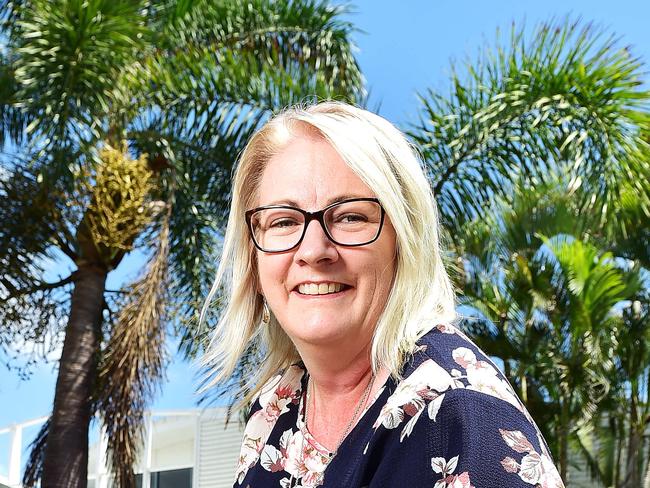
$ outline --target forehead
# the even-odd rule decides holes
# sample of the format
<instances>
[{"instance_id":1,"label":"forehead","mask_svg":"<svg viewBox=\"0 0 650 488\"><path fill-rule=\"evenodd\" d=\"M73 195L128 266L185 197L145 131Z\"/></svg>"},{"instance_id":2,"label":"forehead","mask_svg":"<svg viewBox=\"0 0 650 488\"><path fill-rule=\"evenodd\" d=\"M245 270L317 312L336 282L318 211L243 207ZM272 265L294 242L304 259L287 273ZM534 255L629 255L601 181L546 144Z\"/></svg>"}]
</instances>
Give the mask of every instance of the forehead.
<instances>
[{"instance_id":1,"label":"forehead","mask_svg":"<svg viewBox=\"0 0 650 488\"><path fill-rule=\"evenodd\" d=\"M341 198L366 197L376 196L370 189L345 162L329 142L318 136L300 134L294 137L276 154L271 158L262 172L257 201L257 206L283 203L295 205L308 210L317 210Z\"/></svg>"}]
</instances>

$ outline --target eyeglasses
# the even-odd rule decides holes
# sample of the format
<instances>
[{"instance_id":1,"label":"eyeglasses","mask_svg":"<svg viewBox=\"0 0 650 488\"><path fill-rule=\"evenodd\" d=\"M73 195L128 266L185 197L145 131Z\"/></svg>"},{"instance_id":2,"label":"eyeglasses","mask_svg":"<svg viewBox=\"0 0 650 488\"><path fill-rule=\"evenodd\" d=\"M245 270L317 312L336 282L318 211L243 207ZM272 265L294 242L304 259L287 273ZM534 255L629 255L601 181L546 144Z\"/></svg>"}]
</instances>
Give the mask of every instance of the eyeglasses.
<instances>
[{"instance_id":1,"label":"eyeglasses","mask_svg":"<svg viewBox=\"0 0 650 488\"><path fill-rule=\"evenodd\" d=\"M334 203L319 211L310 212L294 207L282 205L274 205L258 207L247 211L245 217L255 246L263 252L272 253L285 252L295 248L302 242L309 224L312 220L317 220L330 241L338 245L352 247L370 244L378 238L383 224L385 212L377 198L355 198Z\"/></svg>"}]
</instances>

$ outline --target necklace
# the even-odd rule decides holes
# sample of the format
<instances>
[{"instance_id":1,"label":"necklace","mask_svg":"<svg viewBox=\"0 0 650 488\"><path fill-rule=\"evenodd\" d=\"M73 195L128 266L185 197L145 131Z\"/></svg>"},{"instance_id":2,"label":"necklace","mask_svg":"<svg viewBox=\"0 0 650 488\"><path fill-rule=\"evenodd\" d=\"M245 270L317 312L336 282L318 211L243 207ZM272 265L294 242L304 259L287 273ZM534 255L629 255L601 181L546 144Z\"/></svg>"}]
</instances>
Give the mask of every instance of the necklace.
<instances>
[{"instance_id":1,"label":"necklace","mask_svg":"<svg viewBox=\"0 0 650 488\"><path fill-rule=\"evenodd\" d=\"M343 433L340 437L333 452L330 457L330 461L337 453L338 449L351 430L362 408L366 403L370 392L374 383L375 378L374 371L358 403L357 404L353 414L348 423ZM304 419L305 429L308 429L309 413L309 407L311 403L310 398L310 389L309 387L311 383L308 377L307 388L306 403L304 411ZM311 390L313 390L313 385Z\"/></svg>"},{"instance_id":2,"label":"necklace","mask_svg":"<svg viewBox=\"0 0 650 488\"><path fill-rule=\"evenodd\" d=\"M375 374L373 372L369 381L363 392L362 396L356 406L354 412L347 425L343 433L340 437L333 452L330 455L325 466L329 465L337 453L340 446L351 430L355 423L362 408L367 402L371 390L375 380ZM313 384L310 390L311 383L308 376L306 388L306 395L303 396L304 400L303 411L303 420L305 432L302 434L300 455L303 465L305 461L304 446L306 434L308 430L309 408L311 398L310 391L313 390ZM294 481L299 480L292 475L289 484L290 488L294 486Z\"/></svg>"}]
</instances>

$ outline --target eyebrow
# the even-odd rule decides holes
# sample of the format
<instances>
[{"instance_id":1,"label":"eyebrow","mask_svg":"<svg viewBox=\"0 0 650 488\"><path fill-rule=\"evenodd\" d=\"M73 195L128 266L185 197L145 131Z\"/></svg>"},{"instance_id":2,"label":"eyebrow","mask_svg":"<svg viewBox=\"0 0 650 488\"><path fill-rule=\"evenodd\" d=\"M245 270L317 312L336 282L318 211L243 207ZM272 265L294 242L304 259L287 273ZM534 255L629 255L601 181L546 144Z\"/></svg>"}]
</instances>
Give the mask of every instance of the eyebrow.
<instances>
[{"instance_id":1,"label":"eyebrow","mask_svg":"<svg viewBox=\"0 0 650 488\"><path fill-rule=\"evenodd\" d=\"M354 194L344 194L328 199L324 207L346 200L357 198L376 198L373 196ZM260 206L284 205L293 206L291 207L301 208L299 204L295 201L290 199L281 199Z\"/></svg>"}]
</instances>

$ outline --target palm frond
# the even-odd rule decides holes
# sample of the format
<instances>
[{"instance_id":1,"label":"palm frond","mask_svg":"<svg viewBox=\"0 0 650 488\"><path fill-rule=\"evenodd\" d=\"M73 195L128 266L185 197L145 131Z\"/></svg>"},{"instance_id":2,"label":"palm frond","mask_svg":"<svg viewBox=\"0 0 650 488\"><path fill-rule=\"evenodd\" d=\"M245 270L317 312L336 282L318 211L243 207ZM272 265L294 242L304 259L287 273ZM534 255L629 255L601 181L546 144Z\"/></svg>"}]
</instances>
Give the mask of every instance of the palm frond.
<instances>
[{"instance_id":1,"label":"palm frond","mask_svg":"<svg viewBox=\"0 0 650 488\"><path fill-rule=\"evenodd\" d=\"M22 481L22 485L26 488L32 488L38 485L42 477L43 469L43 465L45 453L45 449L50 428L51 418L49 418L42 426L34 440L29 447L30 454L25 467Z\"/></svg>"},{"instance_id":2,"label":"palm frond","mask_svg":"<svg viewBox=\"0 0 650 488\"><path fill-rule=\"evenodd\" d=\"M23 367L18 368L27 372L35 360L46 357L59 345L62 322L66 314L72 277L66 276L51 282L44 280L44 272L47 262L55 256L53 248L60 230L56 220L64 205L56 188L49 188L38 181L38 168L29 168L16 161L14 165L0 181L0 248L4 249L0 257L0 352L13 364L22 357ZM14 357L9 351L23 351Z\"/></svg>"},{"instance_id":3,"label":"palm frond","mask_svg":"<svg viewBox=\"0 0 650 488\"><path fill-rule=\"evenodd\" d=\"M23 132L27 124L27 120L24 114L16 105L16 92L18 88L13 67L5 53L0 51L0 148L4 147L5 141L19 144L23 142Z\"/></svg>"},{"instance_id":4,"label":"palm frond","mask_svg":"<svg viewBox=\"0 0 650 488\"><path fill-rule=\"evenodd\" d=\"M421 146L446 222L462 221L481 213L483 206L497 195L508 196L513 180L523 177L535 184L545 181L550 170L569 173L572 188L583 187L581 208L592 208L602 226L620 198L622 174L631 181L647 180L649 147L640 135L647 130L650 98L641 86L641 61L620 45L617 39L592 25L568 21L542 24L531 34L535 42L527 42L523 29L513 29L509 45L482 52L478 65L469 63L463 80L457 73L453 75L451 95L444 97L431 91L421 97L423 106L421 120L410 133ZM636 184L634 193L647 204L648 197Z\"/></svg>"},{"instance_id":5,"label":"palm frond","mask_svg":"<svg viewBox=\"0 0 650 488\"><path fill-rule=\"evenodd\" d=\"M650 270L650 211L646 208L644 200L637 197L638 191L629 187L633 184L641 185L644 190L645 194L650 194L650 180L643 182L624 181L621 185L621 198L617 210L616 221L621 223L601 239L609 243L613 252L618 256L635 261L645 268Z\"/></svg>"},{"instance_id":6,"label":"palm frond","mask_svg":"<svg viewBox=\"0 0 650 488\"><path fill-rule=\"evenodd\" d=\"M0 25L4 34L9 38L11 38L17 22L20 18L22 13L25 11L29 4L29 0L0 0Z\"/></svg>"},{"instance_id":7,"label":"palm frond","mask_svg":"<svg viewBox=\"0 0 650 488\"><path fill-rule=\"evenodd\" d=\"M257 59L256 66L274 66L277 71L295 74L297 68L305 76L312 79L321 76L323 83L328 83L333 90L329 95L346 97L350 100L356 100L363 93L361 76L358 65L353 55L353 46L350 38L354 28L350 22L342 19L348 8L341 5L335 6L323 1L315 0L302 1L286 0L271 2L267 0L255 0L247 4L235 1L217 3L204 1L190 9L188 14L174 25L174 31L167 39L169 49L177 50L176 35L193 36L190 45L206 48L215 52L228 52L245 54L250 53Z\"/></svg>"},{"instance_id":8,"label":"palm frond","mask_svg":"<svg viewBox=\"0 0 650 488\"><path fill-rule=\"evenodd\" d=\"M131 64L142 49L146 31L144 27L143 5L139 2L98 0L65 0L49 1L41 0L22 5L18 12L19 17L14 30L14 73L18 88L16 92L16 105L29 115L30 123L27 129L32 143L42 147L51 147L100 138L105 129L106 117L111 108L115 81L125 65Z\"/></svg>"},{"instance_id":9,"label":"palm frond","mask_svg":"<svg viewBox=\"0 0 650 488\"><path fill-rule=\"evenodd\" d=\"M591 245L578 240L556 239L545 241L557 263L557 288L563 290L567 301L566 308L571 320L573 333L582 334L605 322L613 307L619 302L632 298L641 286L640 281L617 267L610 252L599 254L598 249Z\"/></svg>"},{"instance_id":10,"label":"palm frond","mask_svg":"<svg viewBox=\"0 0 650 488\"><path fill-rule=\"evenodd\" d=\"M158 248L144 277L130 287L112 331L100 369L97 408L101 414L108 439L109 463L119 487L135 487L133 470L142 442L142 428L145 408L157 390L163 375L167 287L167 263L169 248L169 224L165 217L158 238Z\"/></svg>"},{"instance_id":11,"label":"palm frond","mask_svg":"<svg viewBox=\"0 0 650 488\"><path fill-rule=\"evenodd\" d=\"M363 98L363 81L350 43L351 25L340 19L343 8L330 6L323 2L306 2L257 0L253 3L229 2L199 2L183 17L172 23L164 49L165 55L147 58L142 66L144 75L134 75L142 81L146 80L151 102L163 108L167 118L177 120L196 120L198 125L222 104L237 104L267 113L287 105L303 101L308 97L359 100ZM203 129L208 131L212 125L206 124Z\"/></svg>"},{"instance_id":12,"label":"palm frond","mask_svg":"<svg viewBox=\"0 0 650 488\"><path fill-rule=\"evenodd\" d=\"M173 202L173 211L170 224L171 229L170 258L171 294L174 299L174 315L181 337L181 348L187 356L194 356L205 347L209 331L204 325L198 328L198 314L210 286L210 280L214 273L222 238L222 230L229 205L232 169L242 147L264 117L235 105L216 113L213 119L204 123L213 125L210 140L203 140L190 129L166 132L158 126L132 133L140 147L162 140L163 153L174 170L166 184L169 194L164 197ZM162 139L146 140L149 134L158 134Z\"/></svg>"}]
</instances>

